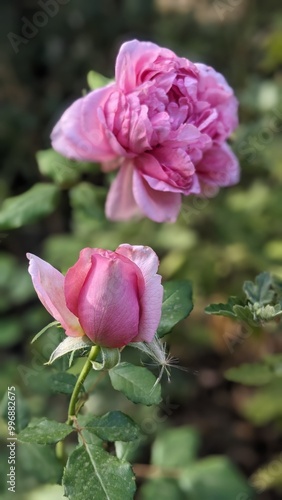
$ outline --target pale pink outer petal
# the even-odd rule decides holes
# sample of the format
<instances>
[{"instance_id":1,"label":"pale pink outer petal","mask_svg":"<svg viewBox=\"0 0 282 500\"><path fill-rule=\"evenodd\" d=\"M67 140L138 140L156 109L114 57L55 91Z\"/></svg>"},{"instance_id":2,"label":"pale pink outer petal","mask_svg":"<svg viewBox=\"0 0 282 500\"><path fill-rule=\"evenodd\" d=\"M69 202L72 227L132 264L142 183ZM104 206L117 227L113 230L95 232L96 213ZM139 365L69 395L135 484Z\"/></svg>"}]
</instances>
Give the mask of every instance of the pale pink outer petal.
<instances>
[{"instance_id":1,"label":"pale pink outer petal","mask_svg":"<svg viewBox=\"0 0 282 500\"><path fill-rule=\"evenodd\" d=\"M149 246L132 246L128 244L122 244L116 250L116 252L126 257L136 264L140 269L143 275L145 283L145 289L141 299L141 314L138 335L131 341L135 342L139 342L143 341L150 342L152 341L158 327L160 321L163 295L163 287L161 284L161 276L156 274L160 263L156 254Z\"/></svg>"},{"instance_id":2,"label":"pale pink outer petal","mask_svg":"<svg viewBox=\"0 0 282 500\"><path fill-rule=\"evenodd\" d=\"M157 222L175 222L179 213L181 206L181 194L177 193L158 191L151 188L143 176L142 177L136 169L133 174L133 195L140 209L151 219Z\"/></svg>"},{"instance_id":3,"label":"pale pink outer petal","mask_svg":"<svg viewBox=\"0 0 282 500\"><path fill-rule=\"evenodd\" d=\"M57 270L48 263L33 254L28 253L27 256L30 262L29 266L29 270L35 290L40 300L49 313L58 321L66 332L66 335L73 337L79 337L85 335L80 325L78 320L67 307L64 292L64 276Z\"/></svg>"},{"instance_id":4,"label":"pale pink outer petal","mask_svg":"<svg viewBox=\"0 0 282 500\"><path fill-rule=\"evenodd\" d=\"M75 101L63 114L51 133L51 139L53 148L65 157L85 161L109 161L114 159L117 155L111 147L103 121L99 116L106 100L113 93L114 83L103 88L98 89Z\"/></svg>"},{"instance_id":5,"label":"pale pink outer petal","mask_svg":"<svg viewBox=\"0 0 282 500\"><path fill-rule=\"evenodd\" d=\"M78 306L78 310L80 321L86 334L91 340L99 345L111 348L121 347L129 343L138 333L138 328L140 311L139 300L139 291L138 280L142 279L142 275L138 276L139 269L129 259L115 258L106 258L98 254L92 254L92 265L79 295Z\"/></svg>"},{"instance_id":6,"label":"pale pink outer petal","mask_svg":"<svg viewBox=\"0 0 282 500\"><path fill-rule=\"evenodd\" d=\"M137 216L144 215L140 208L138 206L133 196L132 188L133 166L131 162L126 162L120 169L116 177L112 183L107 197L105 210L107 218L111 220L127 220Z\"/></svg>"}]
</instances>

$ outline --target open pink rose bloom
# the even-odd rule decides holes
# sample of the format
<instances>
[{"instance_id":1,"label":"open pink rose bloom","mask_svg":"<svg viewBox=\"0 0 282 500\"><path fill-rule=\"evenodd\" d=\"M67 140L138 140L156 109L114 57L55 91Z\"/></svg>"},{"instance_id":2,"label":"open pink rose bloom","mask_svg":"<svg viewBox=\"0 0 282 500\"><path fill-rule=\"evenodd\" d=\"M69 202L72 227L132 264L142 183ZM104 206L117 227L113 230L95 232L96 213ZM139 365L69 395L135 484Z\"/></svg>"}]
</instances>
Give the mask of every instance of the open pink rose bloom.
<instances>
[{"instance_id":1,"label":"open pink rose bloom","mask_svg":"<svg viewBox=\"0 0 282 500\"><path fill-rule=\"evenodd\" d=\"M65 112L53 130L51 138L54 149L66 157L78 160L101 162L104 171L118 169L117 175L111 186L106 203L107 218L114 220L125 220L137 215L145 215L156 222L176 221L181 205L181 195L216 193L218 188L235 184L239 179L239 168L237 159L225 141L238 125L237 109L238 104L232 89L221 74L203 64L194 63L152 43L133 40L122 45L116 60L115 82L91 92L73 103Z\"/></svg>"},{"instance_id":2,"label":"open pink rose bloom","mask_svg":"<svg viewBox=\"0 0 282 500\"><path fill-rule=\"evenodd\" d=\"M157 274L158 264L158 257L151 248L144 246L133 246L126 244L119 246L116 251L88 248L83 249L76 264L68 270L65 276L46 262L34 255L26 254L30 262L29 271L31 275L34 287L40 300L47 310L61 325L65 329L66 335L74 337L81 337L85 335L95 344L111 348L119 348L131 342L151 342L157 329L161 315L163 288L161 284L161 276Z\"/></svg>"}]
</instances>

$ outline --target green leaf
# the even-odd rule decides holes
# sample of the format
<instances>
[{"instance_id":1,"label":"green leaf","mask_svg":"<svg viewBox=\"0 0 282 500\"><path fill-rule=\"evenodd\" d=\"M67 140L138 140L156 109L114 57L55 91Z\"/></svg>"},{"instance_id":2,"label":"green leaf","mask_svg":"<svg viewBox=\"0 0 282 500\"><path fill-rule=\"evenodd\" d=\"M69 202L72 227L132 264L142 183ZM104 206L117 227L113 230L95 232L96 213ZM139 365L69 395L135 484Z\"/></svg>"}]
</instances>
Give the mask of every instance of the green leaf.
<instances>
[{"instance_id":1,"label":"green leaf","mask_svg":"<svg viewBox=\"0 0 282 500\"><path fill-rule=\"evenodd\" d=\"M258 303L261 305L270 303L273 299L274 295L274 291L270 289L272 283L272 279L270 273L265 272L258 275L255 279L255 283L249 281L245 281L243 286L243 290L250 302L254 303Z\"/></svg>"},{"instance_id":2,"label":"green leaf","mask_svg":"<svg viewBox=\"0 0 282 500\"><path fill-rule=\"evenodd\" d=\"M252 309L247 305L245 306L240 305L236 304L238 305L234 305L233 310L236 315L236 319L239 321L243 322L255 328L259 325L260 321L256 321L254 318L254 313Z\"/></svg>"},{"instance_id":3,"label":"green leaf","mask_svg":"<svg viewBox=\"0 0 282 500\"><path fill-rule=\"evenodd\" d=\"M89 432L96 434L101 439L105 441L133 441L139 437L139 429L137 425L130 417L119 411L112 411L102 416L96 417L82 417L84 418L78 417L78 423Z\"/></svg>"},{"instance_id":4,"label":"green leaf","mask_svg":"<svg viewBox=\"0 0 282 500\"><path fill-rule=\"evenodd\" d=\"M131 500L134 498L135 484L134 476L131 467L127 462L121 461L104 450L92 444L85 443L85 447L79 447L69 457L65 470L63 480L63 484L65 488L65 495L71 500L86 500L86 498L91 498L99 500Z\"/></svg>"},{"instance_id":5,"label":"green leaf","mask_svg":"<svg viewBox=\"0 0 282 500\"><path fill-rule=\"evenodd\" d=\"M224 375L226 379L232 381L247 385L259 386L267 383L271 381L273 377L273 374L270 368L267 364L262 362L263 363L244 364L230 369L225 372Z\"/></svg>"},{"instance_id":6,"label":"green leaf","mask_svg":"<svg viewBox=\"0 0 282 500\"><path fill-rule=\"evenodd\" d=\"M208 314L223 316L228 317L232 319L236 319L236 315L234 311L233 310L234 305L239 304L240 300L236 297L230 297L227 303L225 304L221 303L215 304L211 304L205 308L205 312Z\"/></svg>"},{"instance_id":7,"label":"green leaf","mask_svg":"<svg viewBox=\"0 0 282 500\"><path fill-rule=\"evenodd\" d=\"M3 204L0 211L0 230L15 229L33 222L38 219L48 215L54 211L57 205L59 190L54 184L38 183L23 194L6 199Z\"/></svg>"},{"instance_id":8,"label":"green leaf","mask_svg":"<svg viewBox=\"0 0 282 500\"><path fill-rule=\"evenodd\" d=\"M126 441L128 442L122 441L115 441L115 446L116 456L121 460L125 460L130 462L131 463L136 462L136 461L140 456L140 452L142 455L142 448L141 444L142 438L139 439L134 441Z\"/></svg>"},{"instance_id":9,"label":"green leaf","mask_svg":"<svg viewBox=\"0 0 282 500\"><path fill-rule=\"evenodd\" d=\"M55 451L49 446L27 443L22 443L18 441L17 444L17 462L20 466L24 474L24 478L27 479L29 484L34 484L35 480L45 483L56 483L60 481L62 476L62 466L55 454Z\"/></svg>"},{"instance_id":10,"label":"green leaf","mask_svg":"<svg viewBox=\"0 0 282 500\"><path fill-rule=\"evenodd\" d=\"M267 306L261 306L254 308L254 313L257 319L259 320L266 321L270 321L274 319L274 318L282 315L281 305L279 304L275 304L275 306L273 306L269 304L265 305Z\"/></svg>"},{"instance_id":11,"label":"green leaf","mask_svg":"<svg viewBox=\"0 0 282 500\"><path fill-rule=\"evenodd\" d=\"M167 500L187 500L187 496L181 491L178 485L176 480L169 479L163 478L165 479L152 479L145 482L142 486L140 490L140 498L143 500L152 500L156 499Z\"/></svg>"},{"instance_id":12,"label":"green leaf","mask_svg":"<svg viewBox=\"0 0 282 500\"><path fill-rule=\"evenodd\" d=\"M281 377L282 375L282 354L273 354L275 355L270 355L266 356L264 360L270 368L272 371L274 377Z\"/></svg>"},{"instance_id":13,"label":"green leaf","mask_svg":"<svg viewBox=\"0 0 282 500\"><path fill-rule=\"evenodd\" d=\"M105 220L104 207L106 192L104 188L99 186L94 186L87 182L80 182L79 184L71 189L69 194L70 196L70 202L72 207L76 212L80 216L84 219L87 218L92 220L94 219L100 221Z\"/></svg>"},{"instance_id":14,"label":"green leaf","mask_svg":"<svg viewBox=\"0 0 282 500\"><path fill-rule=\"evenodd\" d=\"M152 464L163 467L171 468L176 467L184 467L195 460L199 446L199 436L196 430L191 427L182 427L175 429L170 429L166 430L157 436L152 448Z\"/></svg>"},{"instance_id":15,"label":"green leaf","mask_svg":"<svg viewBox=\"0 0 282 500\"><path fill-rule=\"evenodd\" d=\"M83 446L86 444L85 443L94 445L99 448L104 449L104 442L95 434L91 432L90 432L84 428L82 430L79 426L78 423L74 421L74 425L78 432L78 441L79 445Z\"/></svg>"},{"instance_id":16,"label":"green leaf","mask_svg":"<svg viewBox=\"0 0 282 500\"><path fill-rule=\"evenodd\" d=\"M38 419L36 418L31 420L27 427L22 430L17 436L19 441L23 442L41 444L52 444L57 442L63 439L72 432L73 432L73 428L66 424L50 420L44 418Z\"/></svg>"},{"instance_id":17,"label":"green leaf","mask_svg":"<svg viewBox=\"0 0 282 500\"><path fill-rule=\"evenodd\" d=\"M59 185L65 187L73 184L79 180L81 173L79 169L79 164L62 156L58 153L52 149L37 151L36 158L41 174L47 176L51 177L54 182Z\"/></svg>"},{"instance_id":18,"label":"green leaf","mask_svg":"<svg viewBox=\"0 0 282 500\"><path fill-rule=\"evenodd\" d=\"M210 305L205 308L205 312L208 314L223 316L231 318L231 319L246 323L252 327L256 328L260 325L260 320L256 320L254 309L252 304L247 305L243 305L241 300L236 297L230 297L226 304L219 303Z\"/></svg>"},{"instance_id":19,"label":"green leaf","mask_svg":"<svg viewBox=\"0 0 282 500\"><path fill-rule=\"evenodd\" d=\"M119 364L120 360L120 350L117 348L111 348L101 347L100 349L100 353L102 360L101 362L96 361L92 361L92 366L94 370L99 371L104 370L108 370L114 367Z\"/></svg>"},{"instance_id":20,"label":"green leaf","mask_svg":"<svg viewBox=\"0 0 282 500\"><path fill-rule=\"evenodd\" d=\"M245 499L252 500L254 495L246 480L228 459L224 457L208 457L190 465L180 476L179 484L183 491L187 492L190 498L194 500L216 500L239 499L241 494L246 494Z\"/></svg>"},{"instance_id":21,"label":"green leaf","mask_svg":"<svg viewBox=\"0 0 282 500\"><path fill-rule=\"evenodd\" d=\"M103 87L111 82L112 81L108 78L104 76L99 73L92 70L87 75L87 81L88 85L91 90L95 90L95 89Z\"/></svg>"},{"instance_id":22,"label":"green leaf","mask_svg":"<svg viewBox=\"0 0 282 500\"><path fill-rule=\"evenodd\" d=\"M116 390L120 391L129 399L135 403L140 403L148 406L160 403L161 399L161 389L159 384L155 385L156 379L150 371L143 367L139 367L126 362L123 362L110 370L109 373L112 385Z\"/></svg>"},{"instance_id":23,"label":"green leaf","mask_svg":"<svg viewBox=\"0 0 282 500\"><path fill-rule=\"evenodd\" d=\"M71 337L67 336L56 348L52 353L49 360L46 364L52 364L54 361L68 353L76 350L85 349L89 349L89 347L93 346L93 344L88 337L84 335L83 337Z\"/></svg>"},{"instance_id":24,"label":"green leaf","mask_svg":"<svg viewBox=\"0 0 282 500\"><path fill-rule=\"evenodd\" d=\"M57 321L54 321L50 323L43 328L35 335L31 341L31 344L35 342L38 338L40 338L42 334L46 332L51 327L60 325L61 324Z\"/></svg>"},{"instance_id":25,"label":"green leaf","mask_svg":"<svg viewBox=\"0 0 282 500\"><path fill-rule=\"evenodd\" d=\"M51 374L48 378L48 384L51 390L55 393L72 394L77 379L74 375L69 373L62 372L60 373L55 373ZM81 390L84 390L83 386L81 386Z\"/></svg>"},{"instance_id":26,"label":"green leaf","mask_svg":"<svg viewBox=\"0 0 282 500\"><path fill-rule=\"evenodd\" d=\"M229 380L247 385L251 385L258 386L266 384L282 377L282 355L280 354L265 357L265 359L258 363L247 364L243 364L237 367L234 367L226 371L224 375Z\"/></svg>"},{"instance_id":27,"label":"green leaf","mask_svg":"<svg viewBox=\"0 0 282 500\"><path fill-rule=\"evenodd\" d=\"M189 315L193 309L192 292L192 283L186 280L181 280L177 281L170 281L164 284L164 294L163 299L161 320L157 332L158 336L162 337L171 331L174 326Z\"/></svg>"},{"instance_id":28,"label":"green leaf","mask_svg":"<svg viewBox=\"0 0 282 500\"><path fill-rule=\"evenodd\" d=\"M272 381L272 382L256 392L253 396L249 396L244 402L242 406L242 413L246 418L256 425L263 425L276 419L281 420L282 414L281 384L281 379Z\"/></svg>"}]
</instances>

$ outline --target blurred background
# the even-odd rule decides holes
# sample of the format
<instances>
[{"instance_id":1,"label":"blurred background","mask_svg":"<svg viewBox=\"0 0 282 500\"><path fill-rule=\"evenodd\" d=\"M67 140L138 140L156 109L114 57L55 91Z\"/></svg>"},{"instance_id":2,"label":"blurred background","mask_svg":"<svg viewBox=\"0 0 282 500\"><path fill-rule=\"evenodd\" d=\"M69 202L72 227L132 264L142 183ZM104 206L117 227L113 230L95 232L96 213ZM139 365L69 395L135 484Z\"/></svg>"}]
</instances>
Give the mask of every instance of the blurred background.
<instances>
[{"instance_id":1,"label":"blurred background","mask_svg":"<svg viewBox=\"0 0 282 500\"><path fill-rule=\"evenodd\" d=\"M239 158L242 171L240 185L222 191L212 199L186 198L177 224L158 224L145 219L138 223L110 223L104 219L103 205L110 180L101 174L98 166L84 166L79 174L65 183L53 177L56 192L37 200L38 209L37 220L7 222L0 209L0 325L2 414L5 410L7 386L17 385L20 426L26 425L32 415L64 420L67 406L67 397L49 393L45 380L53 368L42 366L58 341L58 331L52 330L34 346L30 346L30 339L51 320L37 299L27 272L26 251L42 257L64 272L75 262L81 247L90 246L114 249L122 242L152 245L161 260L161 273L165 279L188 278L194 283L194 311L167 339L171 352L187 371L172 369L171 384L164 383L164 406L142 410L115 394L106 377L97 383L95 394L87 401L88 409L101 413L115 407L128 412L138 421L146 436L135 458L139 486L138 499L149 500L157 494L140 464L149 464L151 444L160 430L190 426L198 440L197 457L225 456L233 463L241 483L238 494L211 495L190 496L189 488L181 493L170 484L158 485L158 494L163 499L219 500L280 499L282 480L271 468L255 492L248 489L247 480L260 468L275 458L282 474L281 441L282 406L281 389L276 386L265 389L248 388L226 381L222 373L229 367L259 359L263 355L281 351L282 341L278 324L255 334L242 331L241 326L227 319L204 315L204 307L212 302L224 302L229 295L240 295L244 280L252 280L259 272L268 271L282 277L282 140L282 14L280 1L256 2L249 0L54 0L1 0L0 89L2 117L0 128L1 167L0 205L8 198L23 193L39 182L51 182L38 167L36 151L50 148L50 131L67 106L87 90L86 74L92 69L110 78L114 75L114 61L121 43L132 38L152 41L194 61L210 64L225 75L240 101L240 126L232 139L232 146ZM57 467L39 460L38 450L27 445L18 449L18 498L41 500L51 498L41 485L58 480ZM5 443L6 427L2 420L0 434ZM54 489L51 497L56 500L62 498L61 492ZM5 449L1 459L4 468L7 460ZM128 352L127 356L134 361L136 354Z\"/></svg>"}]
</instances>

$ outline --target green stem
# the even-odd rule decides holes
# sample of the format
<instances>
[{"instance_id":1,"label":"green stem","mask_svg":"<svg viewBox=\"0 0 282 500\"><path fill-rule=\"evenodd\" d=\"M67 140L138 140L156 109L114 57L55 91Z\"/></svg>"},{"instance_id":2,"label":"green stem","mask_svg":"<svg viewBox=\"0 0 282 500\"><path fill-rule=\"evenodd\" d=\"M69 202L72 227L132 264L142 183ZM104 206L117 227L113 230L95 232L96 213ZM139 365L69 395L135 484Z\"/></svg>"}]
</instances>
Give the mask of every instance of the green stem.
<instances>
[{"instance_id":1,"label":"green stem","mask_svg":"<svg viewBox=\"0 0 282 500\"><path fill-rule=\"evenodd\" d=\"M64 442L62 441L60 441L56 443L55 452L58 459L59 460L64 464L66 463L66 459L64 447Z\"/></svg>"},{"instance_id":2,"label":"green stem","mask_svg":"<svg viewBox=\"0 0 282 500\"><path fill-rule=\"evenodd\" d=\"M78 378L73 391L70 402L68 410L68 417L67 424L71 425L73 419L72 417L76 415L76 405L79 393L84 382L88 374L92 367L92 363L91 362L95 360L100 350L100 346L93 346L90 351L86 361Z\"/></svg>"}]
</instances>

